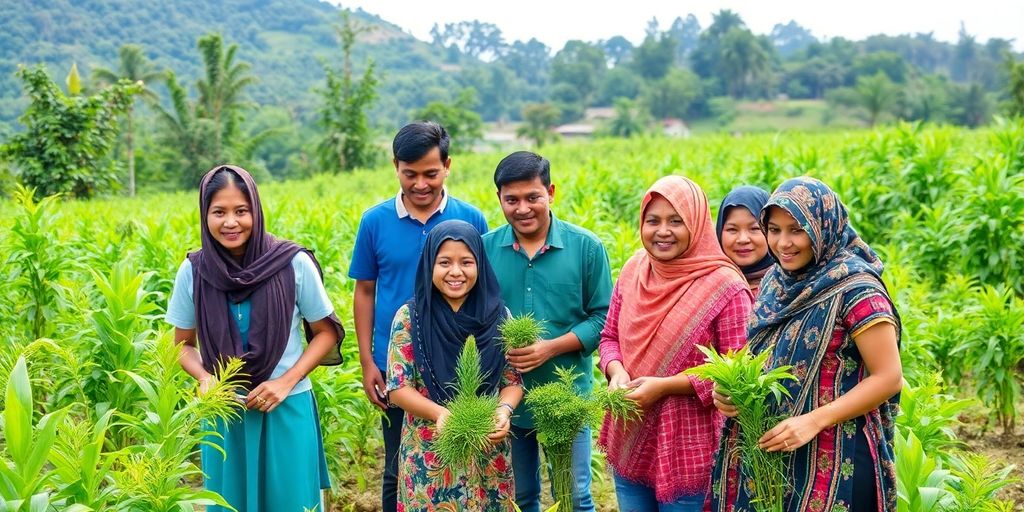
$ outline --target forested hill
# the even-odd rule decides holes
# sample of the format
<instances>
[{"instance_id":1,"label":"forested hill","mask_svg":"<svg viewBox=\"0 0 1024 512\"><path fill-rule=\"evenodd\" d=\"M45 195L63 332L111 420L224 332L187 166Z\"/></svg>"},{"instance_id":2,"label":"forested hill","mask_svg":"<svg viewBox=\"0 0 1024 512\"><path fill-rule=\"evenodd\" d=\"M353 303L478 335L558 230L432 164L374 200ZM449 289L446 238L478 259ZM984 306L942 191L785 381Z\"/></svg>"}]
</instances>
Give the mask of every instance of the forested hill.
<instances>
[{"instance_id":1,"label":"forested hill","mask_svg":"<svg viewBox=\"0 0 1024 512\"><path fill-rule=\"evenodd\" d=\"M339 7L317 0L76 0L3 0L0 4L0 122L8 122L24 111L21 83L14 74L19 64L45 63L54 79L61 83L74 61L85 78L96 65L117 70L119 46L130 43L140 45L158 69L172 69L183 83L193 83L200 73L201 60L196 39L210 32L220 32L227 44L238 43L238 59L249 62L258 81L247 93L256 102L308 109L315 104L313 89L325 81L320 59L329 59L333 66L340 67L341 53L334 26L341 22ZM400 87L414 79L408 75L444 81L440 58L432 53L432 48L376 16L357 10L352 19L373 29L359 36L363 43L355 46L354 64L358 73L368 55L385 74L378 109L394 116L416 100L405 96L416 93L417 87Z\"/></svg>"}]
</instances>

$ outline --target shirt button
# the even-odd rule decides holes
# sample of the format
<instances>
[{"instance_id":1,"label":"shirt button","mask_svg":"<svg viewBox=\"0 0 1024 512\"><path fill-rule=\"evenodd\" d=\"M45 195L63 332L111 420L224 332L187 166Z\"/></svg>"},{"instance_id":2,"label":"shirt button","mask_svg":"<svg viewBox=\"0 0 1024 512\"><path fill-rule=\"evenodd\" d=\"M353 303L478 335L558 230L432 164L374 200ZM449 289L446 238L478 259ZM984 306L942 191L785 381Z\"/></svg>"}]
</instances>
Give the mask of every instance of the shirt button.
<instances>
[{"instance_id":1,"label":"shirt button","mask_svg":"<svg viewBox=\"0 0 1024 512\"><path fill-rule=\"evenodd\" d=\"M531 289L533 288L528 287L527 290L528 292L533 290Z\"/></svg>"}]
</instances>

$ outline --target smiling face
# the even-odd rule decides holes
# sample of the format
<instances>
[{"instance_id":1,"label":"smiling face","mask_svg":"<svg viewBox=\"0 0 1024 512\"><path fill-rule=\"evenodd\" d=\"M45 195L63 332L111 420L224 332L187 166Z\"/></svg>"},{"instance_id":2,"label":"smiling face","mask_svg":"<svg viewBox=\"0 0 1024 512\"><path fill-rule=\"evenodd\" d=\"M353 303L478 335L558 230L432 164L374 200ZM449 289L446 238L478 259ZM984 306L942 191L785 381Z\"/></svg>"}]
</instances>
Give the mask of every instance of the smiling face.
<instances>
[{"instance_id":1,"label":"smiling face","mask_svg":"<svg viewBox=\"0 0 1024 512\"><path fill-rule=\"evenodd\" d=\"M252 232L253 220L249 198L233 183L229 182L225 187L215 193L212 197L206 218L208 227L213 238L230 252L237 260L243 257Z\"/></svg>"},{"instance_id":2,"label":"smiling face","mask_svg":"<svg viewBox=\"0 0 1024 512\"><path fill-rule=\"evenodd\" d=\"M783 269L791 272L800 270L814 261L812 242L808 234L792 215L781 208L773 206L768 210L767 225L768 232L767 237L769 247Z\"/></svg>"},{"instance_id":3,"label":"smiling face","mask_svg":"<svg viewBox=\"0 0 1024 512\"><path fill-rule=\"evenodd\" d=\"M649 254L656 259L666 261L674 259L682 255L689 248L691 234L680 215L664 197L658 195L652 199L645 210L641 230L642 243Z\"/></svg>"},{"instance_id":4,"label":"smiling face","mask_svg":"<svg viewBox=\"0 0 1024 512\"><path fill-rule=\"evenodd\" d=\"M547 236L547 232L550 225L550 204L554 194L554 185L545 186L539 177L529 180L516 181L502 185L498 192L504 216L520 239L534 240Z\"/></svg>"},{"instance_id":5,"label":"smiling face","mask_svg":"<svg viewBox=\"0 0 1024 512\"><path fill-rule=\"evenodd\" d=\"M434 262L432 282L449 304L453 310L458 311L477 281L478 271L476 258L466 244L460 241L448 240L441 244Z\"/></svg>"},{"instance_id":6,"label":"smiling face","mask_svg":"<svg viewBox=\"0 0 1024 512\"><path fill-rule=\"evenodd\" d=\"M434 147L421 158L414 162L406 162L395 159L394 163L404 198L408 208L424 211L433 211L440 203L443 190L444 181L448 175L451 160L442 161L439 147Z\"/></svg>"},{"instance_id":7,"label":"smiling face","mask_svg":"<svg viewBox=\"0 0 1024 512\"><path fill-rule=\"evenodd\" d=\"M722 247L725 253L735 264L741 267L746 267L760 262L768 252L767 240L757 220L746 207L738 206L728 207L721 236Z\"/></svg>"}]
</instances>

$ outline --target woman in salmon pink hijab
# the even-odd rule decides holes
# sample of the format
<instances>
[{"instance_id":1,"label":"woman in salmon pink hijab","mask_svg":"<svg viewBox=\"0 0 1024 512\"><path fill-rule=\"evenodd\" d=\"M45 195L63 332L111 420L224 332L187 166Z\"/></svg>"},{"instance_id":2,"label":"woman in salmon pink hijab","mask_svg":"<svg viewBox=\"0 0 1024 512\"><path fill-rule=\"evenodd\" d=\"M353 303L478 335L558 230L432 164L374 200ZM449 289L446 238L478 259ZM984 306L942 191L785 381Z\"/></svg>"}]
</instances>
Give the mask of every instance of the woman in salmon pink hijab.
<instances>
[{"instance_id":1,"label":"woman in salmon pink hijab","mask_svg":"<svg viewBox=\"0 0 1024 512\"><path fill-rule=\"evenodd\" d=\"M657 181L646 193L641 204L640 233L644 248L628 259L617 280L600 345L601 367L608 379L610 388L629 388L628 396L642 407L642 417L632 421L605 419L599 442L613 471L619 508L623 511L701 511L710 487L710 474L723 420L712 402L712 383L680 373L704 362L699 344L721 352L742 347L746 343L745 325L753 300L743 275L719 245L705 193L694 181L678 176L667 176Z\"/></svg>"}]
</instances>

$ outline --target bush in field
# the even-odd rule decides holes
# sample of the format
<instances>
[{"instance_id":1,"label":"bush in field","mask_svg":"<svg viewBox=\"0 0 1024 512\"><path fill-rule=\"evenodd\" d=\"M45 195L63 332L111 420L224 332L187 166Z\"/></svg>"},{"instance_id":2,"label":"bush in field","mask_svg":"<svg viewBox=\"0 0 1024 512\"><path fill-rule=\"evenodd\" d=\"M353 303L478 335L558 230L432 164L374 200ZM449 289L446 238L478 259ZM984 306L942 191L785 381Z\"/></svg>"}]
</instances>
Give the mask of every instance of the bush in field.
<instances>
[{"instance_id":1,"label":"bush in field","mask_svg":"<svg viewBox=\"0 0 1024 512\"><path fill-rule=\"evenodd\" d=\"M84 96L73 90L66 96L46 73L42 65L32 68L21 68L17 74L23 80L31 102L27 111L19 120L27 128L24 132L13 135L0 149L0 158L11 160L22 183L34 189L42 196L62 193L78 197L88 197L113 190L117 184L115 164L107 158L118 135L117 117L127 112L134 102L133 96L142 91L142 85L123 81L91 96Z\"/></svg>"}]
</instances>

